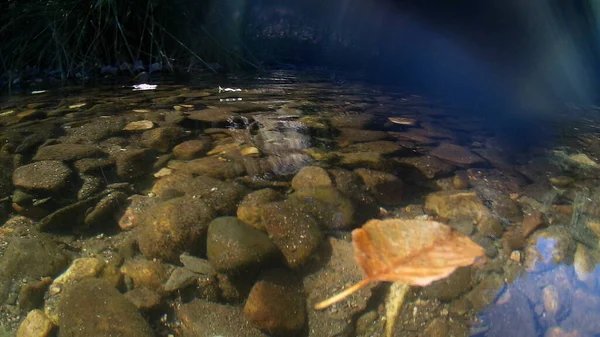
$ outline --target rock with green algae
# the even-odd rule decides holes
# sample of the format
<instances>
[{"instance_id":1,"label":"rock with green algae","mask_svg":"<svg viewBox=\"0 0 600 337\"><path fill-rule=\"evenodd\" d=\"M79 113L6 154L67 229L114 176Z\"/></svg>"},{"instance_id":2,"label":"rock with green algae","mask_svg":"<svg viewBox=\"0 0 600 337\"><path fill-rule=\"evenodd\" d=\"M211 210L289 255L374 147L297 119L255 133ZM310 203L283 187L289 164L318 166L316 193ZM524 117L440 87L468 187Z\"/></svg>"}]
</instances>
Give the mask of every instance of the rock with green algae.
<instances>
[{"instance_id":1,"label":"rock with green algae","mask_svg":"<svg viewBox=\"0 0 600 337\"><path fill-rule=\"evenodd\" d=\"M316 187L314 188L303 188L296 191L288 197L288 202L292 203L314 217L324 229L351 229L355 224L355 209L351 200L333 187Z\"/></svg>"}]
</instances>

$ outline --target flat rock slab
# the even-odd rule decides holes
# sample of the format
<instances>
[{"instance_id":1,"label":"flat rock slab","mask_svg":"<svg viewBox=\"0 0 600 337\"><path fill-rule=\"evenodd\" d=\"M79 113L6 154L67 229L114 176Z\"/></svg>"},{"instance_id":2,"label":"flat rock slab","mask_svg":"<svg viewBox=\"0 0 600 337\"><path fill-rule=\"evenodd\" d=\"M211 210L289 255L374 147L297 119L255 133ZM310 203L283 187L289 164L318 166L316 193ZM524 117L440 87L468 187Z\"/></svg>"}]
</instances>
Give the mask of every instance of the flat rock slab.
<instances>
[{"instance_id":1,"label":"flat rock slab","mask_svg":"<svg viewBox=\"0 0 600 337\"><path fill-rule=\"evenodd\" d=\"M28 190L31 190L47 192L56 192L66 187L72 172L67 166L60 161L42 161L22 166L16 169L13 174L13 184L18 187Z\"/></svg>"},{"instance_id":2,"label":"flat rock slab","mask_svg":"<svg viewBox=\"0 0 600 337\"><path fill-rule=\"evenodd\" d=\"M93 157L99 155L101 152L96 146L80 144L54 144L56 145L51 145L40 147L32 160L39 161L48 160L71 161L89 157Z\"/></svg>"},{"instance_id":3,"label":"flat rock slab","mask_svg":"<svg viewBox=\"0 0 600 337\"><path fill-rule=\"evenodd\" d=\"M190 119L199 121L203 122L216 123L224 123L228 121L232 116L233 110L229 108L222 108L216 107L218 108L211 108L203 110L196 111L192 111L187 113L187 117Z\"/></svg>"},{"instance_id":4,"label":"flat rock slab","mask_svg":"<svg viewBox=\"0 0 600 337\"><path fill-rule=\"evenodd\" d=\"M480 164L486 161L485 160L467 149L463 147L457 145L446 143L441 143L437 148L433 149L430 153L431 155L436 157L456 164L463 165L469 165Z\"/></svg>"}]
</instances>

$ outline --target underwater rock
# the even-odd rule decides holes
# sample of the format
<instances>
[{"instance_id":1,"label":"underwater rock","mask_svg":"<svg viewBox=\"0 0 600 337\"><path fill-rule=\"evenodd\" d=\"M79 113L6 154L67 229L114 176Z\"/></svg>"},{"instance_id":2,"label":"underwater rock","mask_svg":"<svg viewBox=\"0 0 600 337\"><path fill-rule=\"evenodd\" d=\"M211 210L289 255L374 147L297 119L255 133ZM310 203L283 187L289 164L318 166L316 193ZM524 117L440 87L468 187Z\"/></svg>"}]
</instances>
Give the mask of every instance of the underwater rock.
<instances>
[{"instance_id":1,"label":"underwater rock","mask_svg":"<svg viewBox=\"0 0 600 337\"><path fill-rule=\"evenodd\" d=\"M39 233L32 237L14 237L9 243L0 259L0 294L0 304L6 302L9 293L18 288L18 286L23 279L30 280L39 280L44 277L54 277L66 268L68 264L68 258L58 246L57 244L44 234Z\"/></svg>"},{"instance_id":2,"label":"underwater rock","mask_svg":"<svg viewBox=\"0 0 600 337\"><path fill-rule=\"evenodd\" d=\"M173 153L176 158L182 160L187 160L199 157L205 154L209 150L210 146L210 140L206 139L196 139L194 140L189 140L181 143L177 145L173 148Z\"/></svg>"},{"instance_id":3,"label":"underwater rock","mask_svg":"<svg viewBox=\"0 0 600 337\"><path fill-rule=\"evenodd\" d=\"M80 337L89 336L106 337L118 335L136 337L149 337L154 336L151 328L138 311L136 307L114 288L103 280L92 278L87 278L68 287L63 295L59 306L60 314L60 335L66 337Z\"/></svg>"},{"instance_id":4,"label":"underwater rock","mask_svg":"<svg viewBox=\"0 0 600 337\"><path fill-rule=\"evenodd\" d=\"M288 271L283 269L276 269L265 272L252 288L243 309L243 313L256 327L265 332L277 336L296 336L302 332L306 323L306 308L305 297L302 284L300 278Z\"/></svg>"},{"instance_id":5,"label":"underwater rock","mask_svg":"<svg viewBox=\"0 0 600 337\"><path fill-rule=\"evenodd\" d=\"M180 329L182 337L213 337L217 336L244 337L266 337L266 335L252 325L242 314L242 309L238 306L226 305L197 299L177 307L176 310L176 317L181 323Z\"/></svg>"},{"instance_id":6,"label":"underwater rock","mask_svg":"<svg viewBox=\"0 0 600 337\"><path fill-rule=\"evenodd\" d=\"M154 123L152 121L148 120L141 120L139 121L134 121L127 124L123 129L125 131L143 131L152 129L154 127Z\"/></svg>"},{"instance_id":7,"label":"underwater rock","mask_svg":"<svg viewBox=\"0 0 600 337\"><path fill-rule=\"evenodd\" d=\"M174 268L164 286L164 290L169 293L177 290L181 290L195 283L199 275L193 272L188 269L180 267Z\"/></svg>"},{"instance_id":8,"label":"underwater rock","mask_svg":"<svg viewBox=\"0 0 600 337\"><path fill-rule=\"evenodd\" d=\"M563 226L557 225L537 231L531 235L527 242L527 246L525 250L525 259L524 264L529 272L539 272L553 267L561 263L571 259L576 247L575 242L572 237L567 228Z\"/></svg>"},{"instance_id":9,"label":"underwater rock","mask_svg":"<svg viewBox=\"0 0 600 337\"><path fill-rule=\"evenodd\" d=\"M82 183L80 188L77 194L77 198L79 201L87 199L91 197L96 194L101 192L104 185L104 181L100 178L95 176L83 175L85 176L80 176Z\"/></svg>"},{"instance_id":10,"label":"underwater rock","mask_svg":"<svg viewBox=\"0 0 600 337\"><path fill-rule=\"evenodd\" d=\"M241 272L258 268L263 263L277 255L277 249L269 239L265 233L255 229L233 217L220 217L215 219L209 224L207 238L207 256L210 263L216 271L221 273L236 274Z\"/></svg>"},{"instance_id":11,"label":"underwater rock","mask_svg":"<svg viewBox=\"0 0 600 337\"><path fill-rule=\"evenodd\" d=\"M463 147L454 144L446 143L442 143L436 148L431 151L430 155L437 157L437 158L451 162L451 163L463 166L467 166L485 163L485 160Z\"/></svg>"},{"instance_id":12,"label":"underwater rock","mask_svg":"<svg viewBox=\"0 0 600 337\"><path fill-rule=\"evenodd\" d=\"M347 147L342 149L341 152L374 152L379 153L382 155L390 155L401 151L404 147L394 142L381 140L377 141L361 143L352 144Z\"/></svg>"},{"instance_id":13,"label":"underwater rock","mask_svg":"<svg viewBox=\"0 0 600 337\"><path fill-rule=\"evenodd\" d=\"M386 165L386 162L380 153L374 152L367 152L345 153L338 152L336 153L340 158L339 164L350 168L363 168L365 167L373 169L384 169Z\"/></svg>"},{"instance_id":14,"label":"underwater rock","mask_svg":"<svg viewBox=\"0 0 600 337\"><path fill-rule=\"evenodd\" d=\"M185 173L200 175L221 179L231 179L245 174L246 170L242 162L238 160L234 159L215 156L210 156L191 160L187 162L177 161L179 160L173 160L168 163L168 167Z\"/></svg>"},{"instance_id":15,"label":"underwater rock","mask_svg":"<svg viewBox=\"0 0 600 337\"><path fill-rule=\"evenodd\" d=\"M411 157L401 158L395 158L394 161L402 165L413 167L421 173L425 178L430 179L446 175L450 173L454 170L454 166L453 166L442 161L432 156L426 155L424 156Z\"/></svg>"},{"instance_id":16,"label":"underwater rock","mask_svg":"<svg viewBox=\"0 0 600 337\"><path fill-rule=\"evenodd\" d=\"M13 184L17 187L32 191L49 192L58 192L68 186L72 172L66 165L59 161L41 161L19 167L13 172Z\"/></svg>"},{"instance_id":17,"label":"underwater rock","mask_svg":"<svg viewBox=\"0 0 600 337\"><path fill-rule=\"evenodd\" d=\"M472 288L471 279L471 267L462 267L457 269L448 277L444 279L436 281L421 289L421 293L424 297L432 299L437 299L448 302L457 298L468 291Z\"/></svg>"},{"instance_id":18,"label":"underwater rock","mask_svg":"<svg viewBox=\"0 0 600 337\"><path fill-rule=\"evenodd\" d=\"M357 114L355 115L340 115L332 116L329 121L332 127L337 128L364 129L372 125L375 119L374 115L366 114Z\"/></svg>"},{"instance_id":19,"label":"underwater rock","mask_svg":"<svg viewBox=\"0 0 600 337\"><path fill-rule=\"evenodd\" d=\"M384 139L388 137L387 133L381 131L367 130L359 129L343 128L339 128L340 134L335 138L338 142L343 143L367 142L371 142L380 140Z\"/></svg>"},{"instance_id":20,"label":"underwater rock","mask_svg":"<svg viewBox=\"0 0 600 337\"><path fill-rule=\"evenodd\" d=\"M95 157L101 155L102 153L95 145L75 144L56 144L54 145L48 145L39 148L32 160L37 161L53 160L62 161L74 161L80 159L91 157Z\"/></svg>"},{"instance_id":21,"label":"underwater rock","mask_svg":"<svg viewBox=\"0 0 600 337\"><path fill-rule=\"evenodd\" d=\"M205 237L209 221L215 217L215 210L204 200L192 198L188 196L172 199L150 207L140 221L137 239L140 250L144 256L151 259L155 258L167 261L177 261L181 253L190 249L198 248L199 240Z\"/></svg>"},{"instance_id":22,"label":"underwater rock","mask_svg":"<svg viewBox=\"0 0 600 337\"><path fill-rule=\"evenodd\" d=\"M98 203L87 214L84 219L85 226L89 228L98 228L107 229L115 227L118 219L116 216L124 204L127 198L127 194L119 191L115 191L108 194L98 201Z\"/></svg>"},{"instance_id":23,"label":"underwater rock","mask_svg":"<svg viewBox=\"0 0 600 337\"><path fill-rule=\"evenodd\" d=\"M257 229L264 230L264 226L260 223L261 219L261 213L262 205L275 201L283 200L283 195L275 190L267 188L250 193L243 198L238 207L237 212L237 217L242 221L252 226Z\"/></svg>"},{"instance_id":24,"label":"underwater rock","mask_svg":"<svg viewBox=\"0 0 600 337\"><path fill-rule=\"evenodd\" d=\"M142 144L159 152L167 152L182 140L181 139L186 136L185 128L177 127L160 127L155 129L146 131L142 134L141 139Z\"/></svg>"},{"instance_id":25,"label":"underwater rock","mask_svg":"<svg viewBox=\"0 0 600 337\"><path fill-rule=\"evenodd\" d=\"M472 307L476 312L480 312L494 302L498 295L504 289L504 282L503 275L493 273L485 276L466 296Z\"/></svg>"},{"instance_id":26,"label":"underwater rock","mask_svg":"<svg viewBox=\"0 0 600 337\"><path fill-rule=\"evenodd\" d=\"M164 293L164 284L167 280L171 271L168 266L160 262L146 259L142 257L137 257L133 259L126 261L124 265L120 268L121 273L132 281L134 288L140 288L140 287L149 289L159 294Z\"/></svg>"},{"instance_id":27,"label":"underwater rock","mask_svg":"<svg viewBox=\"0 0 600 337\"><path fill-rule=\"evenodd\" d=\"M148 150L144 149L126 149L115 154L111 157L115 160L117 174L122 180L128 181L137 178L146 174L152 169L152 158Z\"/></svg>"},{"instance_id":28,"label":"underwater rock","mask_svg":"<svg viewBox=\"0 0 600 337\"><path fill-rule=\"evenodd\" d=\"M299 189L289 196L288 202L293 204L304 212L313 216L323 228L330 229L349 229L353 227L355 223L354 217L355 213L354 206L350 199L345 196L334 187L309 188Z\"/></svg>"},{"instance_id":29,"label":"underwater rock","mask_svg":"<svg viewBox=\"0 0 600 337\"><path fill-rule=\"evenodd\" d=\"M451 220L469 220L477 224L485 223L491 217L489 211L475 192L467 190L450 190L435 192L430 194L426 197L425 208L426 212L434 213L444 218Z\"/></svg>"},{"instance_id":30,"label":"underwater rock","mask_svg":"<svg viewBox=\"0 0 600 337\"><path fill-rule=\"evenodd\" d=\"M394 175L386 172L364 169L357 169L353 171L361 177L367 189L375 198L380 204L388 206L401 204L403 198L403 194L404 186L403 182Z\"/></svg>"},{"instance_id":31,"label":"underwater rock","mask_svg":"<svg viewBox=\"0 0 600 337\"><path fill-rule=\"evenodd\" d=\"M308 295L307 304L310 309L317 303L338 292L346 286L354 284L362 280L364 276L361 270L354 261L352 242L330 237L316 252L316 259L324 266L318 270L304 277L304 288ZM371 294L371 289L376 285L373 283L363 288L347 298L345 302L341 302L326 310L308 310L308 324L311 335L331 337L338 336L352 336L352 327L348 324L357 314L366 310Z\"/></svg>"},{"instance_id":32,"label":"underwater rock","mask_svg":"<svg viewBox=\"0 0 600 337\"><path fill-rule=\"evenodd\" d=\"M279 249L282 253L289 267L294 268L299 267L307 261L319 246L323 235L316 220L294 204L286 201L271 203L264 206L262 216L262 222L271 240Z\"/></svg>"},{"instance_id":33,"label":"underwater rock","mask_svg":"<svg viewBox=\"0 0 600 337\"><path fill-rule=\"evenodd\" d=\"M202 110L192 111L186 112L187 118L197 121L203 122L209 124L226 124L232 117L238 115L233 112L236 110L228 107L215 107Z\"/></svg>"},{"instance_id":34,"label":"underwater rock","mask_svg":"<svg viewBox=\"0 0 600 337\"><path fill-rule=\"evenodd\" d=\"M155 308L159 306L161 299L160 295L153 291L147 288L143 287L138 287L132 290L131 290L124 294L125 298L126 298L139 310L143 311L147 311Z\"/></svg>"},{"instance_id":35,"label":"underwater rock","mask_svg":"<svg viewBox=\"0 0 600 337\"><path fill-rule=\"evenodd\" d=\"M518 290L511 289L509 294L504 296L509 296L507 301L496 305L490 309L486 314L489 322L489 329L484 335L491 336L497 337L504 336L524 337L537 336L535 317L532 309L526 296Z\"/></svg>"},{"instance_id":36,"label":"underwater rock","mask_svg":"<svg viewBox=\"0 0 600 337\"><path fill-rule=\"evenodd\" d=\"M160 179L153 186L152 191L157 197L163 200L181 196L187 196L196 199L202 199L206 202L220 215L231 215L236 213L236 206L241 198L247 193L247 189L241 185L235 182L225 181L221 181L210 177L200 176L193 178L191 174L182 173L176 172L176 173Z\"/></svg>"},{"instance_id":37,"label":"underwater rock","mask_svg":"<svg viewBox=\"0 0 600 337\"><path fill-rule=\"evenodd\" d=\"M16 337L46 337L50 336L53 331L55 327L51 320L40 310L36 309L29 312L25 319L21 323L17 331Z\"/></svg>"},{"instance_id":38,"label":"underwater rock","mask_svg":"<svg viewBox=\"0 0 600 337\"><path fill-rule=\"evenodd\" d=\"M205 275L214 275L216 272L207 259L204 259L186 254L182 254L180 257L180 261L184 266L186 268L195 273Z\"/></svg>"},{"instance_id":39,"label":"underwater rock","mask_svg":"<svg viewBox=\"0 0 600 337\"><path fill-rule=\"evenodd\" d=\"M323 187L331 187L333 183L326 170L320 167L314 166L306 166L301 169L292 179L291 184L292 188L296 190L304 188Z\"/></svg>"},{"instance_id":40,"label":"underwater rock","mask_svg":"<svg viewBox=\"0 0 600 337\"><path fill-rule=\"evenodd\" d=\"M120 133L125 125L125 119L121 117L104 117L102 118L98 118L91 122L77 127L73 127L66 130L67 135L58 139L61 143L83 144L89 144L94 145L103 140ZM91 110L101 105L96 105Z\"/></svg>"}]
</instances>

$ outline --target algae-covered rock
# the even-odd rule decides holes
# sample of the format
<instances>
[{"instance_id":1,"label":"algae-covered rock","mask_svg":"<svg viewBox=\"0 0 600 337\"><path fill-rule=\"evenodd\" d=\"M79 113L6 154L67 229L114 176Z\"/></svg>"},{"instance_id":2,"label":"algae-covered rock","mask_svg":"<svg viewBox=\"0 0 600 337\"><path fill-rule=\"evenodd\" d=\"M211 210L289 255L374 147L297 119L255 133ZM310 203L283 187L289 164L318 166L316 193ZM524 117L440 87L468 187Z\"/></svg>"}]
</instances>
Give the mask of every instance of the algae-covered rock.
<instances>
[{"instance_id":1,"label":"algae-covered rock","mask_svg":"<svg viewBox=\"0 0 600 337\"><path fill-rule=\"evenodd\" d=\"M305 297L302 284L299 278L290 272L282 269L267 271L255 284L252 289L245 304L243 312L246 317L257 327L261 330L275 336L296 336L300 334L304 328L306 323L306 310Z\"/></svg>"},{"instance_id":2,"label":"algae-covered rock","mask_svg":"<svg viewBox=\"0 0 600 337\"><path fill-rule=\"evenodd\" d=\"M383 205L397 205L401 203L403 198L404 183L394 175L389 173L366 169L357 169L353 171L358 174L362 179L368 191L372 193L379 203Z\"/></svg>"},{"instance_id":3,"label":"algae-covered rock","mask_svg":"<svg viewBox=\"0 0 600 337\"><path fill-rule=\"evenodd\" d=\"M289 201L294 203L300 207L306 212L312 215L324 228L333 229L351 229L355 223L354 218L355 211L354 206L350 199L345 196L334 187L320 187L318 188L309 188L299 189L290 196Z\"/></svg>"},{"instance_id":4,"label":"algae-covered rock","mask_svg":"<svg viewBox=\"0 0 600 337\"><path fill-rule=\"evenodd\" d=\"M321 242L323 235L316 220L300 208L289 202L276 202L265 205L262 215L262 221L269 236L273 242L283 254L289 267L293 268L298 267L305 263L315 251Z\"/></svg>"},{"instance_id":5,"label":"algae-covered rock","mask_svg":"<svg viewBox=\"0 0 600 337\"><path fill-rule=\"evenodd\" d=\"M67 267L68 262L68 258L58 246L49 237L38 233L36 237L16 237L11 240L0 260L0 303L4 303L11 290L15 290L23 279L34 280L38 280L44 277L54 277Z\"/></svg>"},{"instance_id":6,"label":"algae-covered rock","mask_svg":"<svg viewBox=\"0 0 600 337\"><path fill-rule=\"evenodd\" d=\"M142 143L146 146L160 152L167 152L177 144L186 134L184 129L180 127L161 127L156 129L148 130L142 134Z\"/></svg>"},{"instance_id":7,"label":"algae-covered rock","mask_svg":"<svg viewBox=\"0 0 600 337\"><path fill-rule=\"evenodd\" d=\"M139 228L137 239L140 250L148 259L156 258L168 261L177 261L180 255L185 251L196 248L201 238L205 237L208 225L215 215L214 209L205 201L188 196L184 196L166 201L151 207L142 219Z\"/></svg>"},{"instance_id":8,"label":"algae-covered rock","mask_svg":"<svg viewBox=\"0 0 600 337\"><path fill-rule=\"evenodd\" d=\"M275 201L283 200L283 196L278 192L270 188L266 188L247 194L242 200L237 210L237 217L242 221L258 229L264 230L264 226L260 223L261 217L261 209L262 205Z\"/></svg>"},{"instance_id":9,"label":"algae-covered rock","mask_svg":"<svg viewBox=\"0 0 600 337\"><path fill-rule=\"evenodd\" d=\"M100 279L89 278L80 281L67 288L61 299L59 307L60 313L60 320L59 325L61 337L86 337L90 336L101 337L119 336L140 337L150 337L154 335L150 326L144 319L133 304L129 301L111 285Z\"/></svg>"},{"instance_id":10,"label":"algae-covered rock","mask_svg":"<svg viewBox=\"0 0 600 337\"><path fill-rule=\"evenodd\" d=\"M320 167L314 166L308 166L301 169L293 178L291 183L292 187L296 190L305 188L320 187L331 187L333 183L326 170Z\"/></svg>"},{"instance_id":11,"label":"algae-covered rock","mask_svg":"<svg viewBox=\"0 0 600 337\"><path fill-rule=\"evenodd\" d=\"M234 217L219 217L212 221L208 227L207 242L207 255L209 261L216 271L223 273L238 273L245 270L257 268L272 257L277 253L277 249L269 239L265 233L253 228Z\"/></svg>"}]
</instances>

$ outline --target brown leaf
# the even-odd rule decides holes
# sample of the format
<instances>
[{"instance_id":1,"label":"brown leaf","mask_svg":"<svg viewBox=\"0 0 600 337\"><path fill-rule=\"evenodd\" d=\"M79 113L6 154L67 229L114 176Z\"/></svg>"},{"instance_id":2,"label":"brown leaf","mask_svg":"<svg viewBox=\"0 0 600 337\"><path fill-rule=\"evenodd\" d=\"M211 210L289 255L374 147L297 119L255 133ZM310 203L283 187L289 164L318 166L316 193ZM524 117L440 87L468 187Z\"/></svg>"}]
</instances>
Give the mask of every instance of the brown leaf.
<instances>
[{"instance_id":1,"label":"brown leaf","mask_svg":"<svg viewBox=\"0 0 600 337\"><path fill-rule=\"evenodd\" d=\"M364 280L334 296L316 305L316 309L323 309L343 299L372 281L402 282L412 286L425 286L434 281L448 277L457 267L468 266L485 258L484 249L475 243L468 237L439 222L423 220L409 220L391 219L389 220L371 220L362 227L353 231L352 235L355 261L362 269L366 276Z\"/></svg>"}]
</instances>

